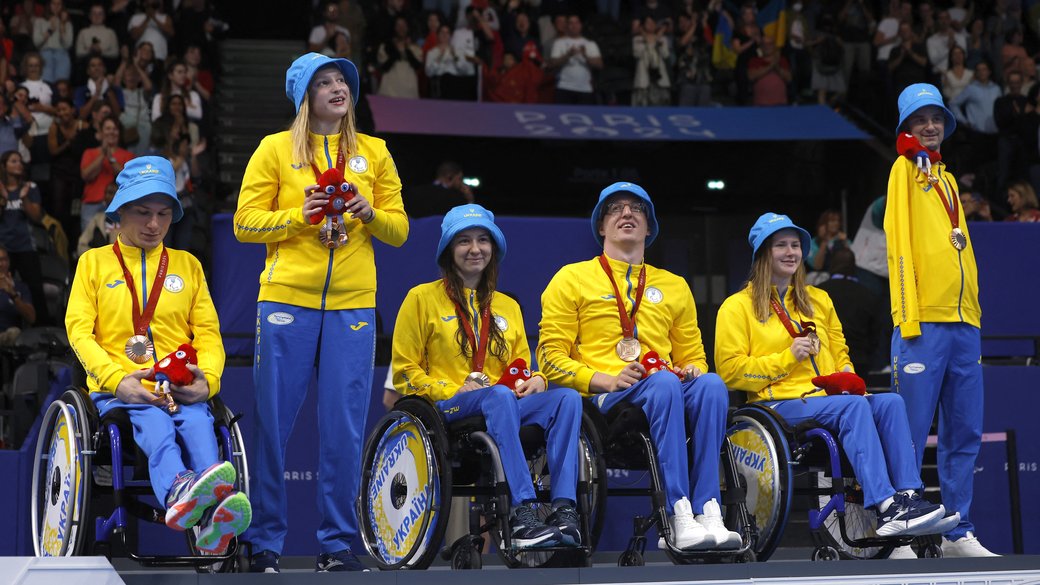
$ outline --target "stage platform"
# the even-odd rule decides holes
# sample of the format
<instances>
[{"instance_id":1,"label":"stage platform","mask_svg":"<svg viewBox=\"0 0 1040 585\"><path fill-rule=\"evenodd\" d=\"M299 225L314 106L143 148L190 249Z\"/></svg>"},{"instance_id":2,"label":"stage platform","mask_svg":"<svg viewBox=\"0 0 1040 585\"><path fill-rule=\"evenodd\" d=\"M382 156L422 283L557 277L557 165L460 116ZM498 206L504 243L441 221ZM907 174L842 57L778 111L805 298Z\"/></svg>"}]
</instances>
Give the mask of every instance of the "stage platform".
<instances>
[{"instance_id":1,"label":"stage platform","mask_svg":"<svg viewBox=\"0 0 1040 585\"><path fill-rule=\"evenodd\" d=\"M184 570L147 570L115 560L119 575L128 585L185 585L253 583L271 584L350 583L378 585L486 585L491 578L498 585L636 584L640 585L694 583L737 585L797 584L956 585L1013 585L1040 584L1040 556L1014 556L986 559L921 559L909 561L862 561L812 562L805 560L810 552L806 551L787 551L792 559L775 558L766 563L680 566L671 565L660 552L649 553L646 567L616 567L616 554L596 554L594 567L578 569L531 569L509 570L494 562L496 557L485 555L485 569L477 571L453 571L445 566L436 566L426 571L371 572L362 574L313 574L313 557L288 557L283 560L283 574L262 576L245 574L203 575Z\"/></svg>"}]
</instances>

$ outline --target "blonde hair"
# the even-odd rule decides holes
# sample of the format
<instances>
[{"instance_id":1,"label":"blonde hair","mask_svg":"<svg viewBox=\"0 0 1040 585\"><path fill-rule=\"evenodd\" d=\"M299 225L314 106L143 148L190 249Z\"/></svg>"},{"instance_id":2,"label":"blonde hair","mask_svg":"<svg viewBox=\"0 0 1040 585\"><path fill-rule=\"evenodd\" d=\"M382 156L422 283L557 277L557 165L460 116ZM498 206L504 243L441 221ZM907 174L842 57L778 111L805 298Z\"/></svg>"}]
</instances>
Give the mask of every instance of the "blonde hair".
<instances>
[{"instance_id":1,"label":"blonde hair","mask_svg":"<svg viewBox=\"0 0 1040 585\"><path fill-rule=\"evenodd\" d=\"M773 271L772 267L771 246L773 238L771 235L761 246L754 259L748 281L748 285L752 299L752 306L757 320L764 323L771 313L770 298L772 294L772 281ZM813 309L807 289L806 280L806 271L804 263L799 263L791 282L795 310L808 317L813 317Z\"/></svg>"},{"instance_id":2,"label":"blonde hair","mask_svg":"<svg viewBox=\"0 0 1040 585\"><path fill-rule=\"evenodd\" d=\"M292 147L293 160L305 163L310 163L314 161L314 155L309 137L310 131L309 90L304 95L302 102L295 118L289 128ZM340 147L346 159L357 153L357 132L353 96L347 96L348 111L341 121L340 134Z\"/></svg>"},{"instance_id":3,"label":"blonde hair","mask_svg":"<svg viewBox=\"0 0 1040 585\"><path fill-rule=\"evenodd\" d=\"M1008 187L1008 190L1017 192L1016 193L1021 197L1024 210L1040 208L1037 195L1030 183L1022 181L1014 183Z\"/></svg>"}]
</instances>

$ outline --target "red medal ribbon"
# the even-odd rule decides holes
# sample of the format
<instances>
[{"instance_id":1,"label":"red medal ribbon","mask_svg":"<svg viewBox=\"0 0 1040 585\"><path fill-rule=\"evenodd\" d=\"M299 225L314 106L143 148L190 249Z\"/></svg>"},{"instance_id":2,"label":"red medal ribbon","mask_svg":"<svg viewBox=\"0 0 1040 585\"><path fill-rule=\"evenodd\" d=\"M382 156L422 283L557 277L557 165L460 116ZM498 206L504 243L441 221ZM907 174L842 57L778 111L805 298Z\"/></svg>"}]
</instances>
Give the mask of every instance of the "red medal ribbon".
<instances>
[{"instance_id":1,"label":"red medal ribbon","mask_svg":"<svg viewBox=\"0 0 1040 585\"><path fill-rule=\"evenodd\" d=\"M491 308L489 303L484 308L481 313L480 337L478 346L478 341L475 337L473 328L462 309L457 303L454 303L457 316L462 324L471 348L475 348L472 357L472 371L477 372L483 372L489 338L489 332L491 317Z\"/></svg>"},{"instance_id":2,"label":"red medal ribbon","mask_svg":"<svg viewBox=\"0 0 1040 585\"><path fill-rule=\"evenodd\" d=\"M959 196L952 197L952 208L940 186L941 180L941 175L940 175L933 184L942 204L948 215L953 229L959 228Z\"/></svg>"},{"instance_id":3,"label":"red medal ribbon","mask_svg":"<svg viewBox=\"0 0 1040 585\"><path fill-rule=\"evenodd\" d=\"M624 304L607 259L606 254L601 254L599 261L609 280L613 288L615 299L617 303L623 336L624 340L634 338L635 318L636 314L640 306L646 283L646 270L644 264L639 273L636 294L631 313L625 311Z\"/></svg>"},{"instance_id":4,"label":"red medal ribbon","mask_svg":"<svg viewBox=\"0 0 1040 585\"><path fill-rule=\"evenodd\" d=\"M340 172L342 174L345 168L345 159L341 146L338 150L335 168L337 168ZM313 162L310 165L315 176L315 182L320 183L322 174Z\"/></svg>"},{"instance_id":5,"label":"red medal ribbon","mask_svg":"<svg viewBox=\"0 0 1040 585\"><path fill-rule=\"evenodd\" d=\"M808 335L810 331L815 331L815 326L814 322L808 321L800 321L801 331L796 331L790 318L786 312L776 299L770 297L770 304L773 310L787 330L792 338L804 337Z\"/></svg>"},{"instance_id":6,"label":"red medal ribbon","mask_svg":"<svg viewBox=\"0 0 1040 585\"><path fill-rule=\"evenodd\" d=\"M145 335L155 312L167 272L169 260L167 250L163 247L156 275L149 293L147 305L142 313L133 278L123 259L118 239L112 247L122 269L127 286L131 293L132 299L133 320L135 335Z\"/></svg>"}]
</instances>

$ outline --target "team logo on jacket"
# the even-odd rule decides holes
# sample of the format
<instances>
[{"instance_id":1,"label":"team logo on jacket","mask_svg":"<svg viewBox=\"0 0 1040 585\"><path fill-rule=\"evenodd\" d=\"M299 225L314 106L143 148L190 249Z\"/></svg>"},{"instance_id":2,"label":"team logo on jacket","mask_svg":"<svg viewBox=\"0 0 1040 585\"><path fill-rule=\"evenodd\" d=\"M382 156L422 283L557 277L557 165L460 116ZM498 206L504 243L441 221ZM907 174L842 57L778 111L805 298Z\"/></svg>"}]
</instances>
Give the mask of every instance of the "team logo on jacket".
<instances>
[{"instance_id":1,"label":"team logo on jacket","mask_svg":"<svg viewBox=\"0 0 1040 585\"><path fill-rule=\"evenodd\" d=\"M184 281L179 275L171 274L166 277L163 285L165 289L171 293L180 293L184 288Z\"/></svg>"},{"instance_id":2,"label":"team logo on jacket","mask_svg":"<svg viewBox=\"0 0 1040 585\"><path fill-rule=\"evenodd\" d=\"M348 164L349 168L355 173L360 174L365 172L368 168L368 163L366 158L360 155L357 155L349 159Z\"/></svg>"},{"instance_id":3,"label":"team logo on jacket","mask_svg":"<svg viewBox=\"0 0 1040 585\"><path fill-rule=\"evenodd\" d=\"M270 314L267 318L268 322L274 325L287 325L293 323L295 318L292 314L285 312L276 312Z\"/></svg>"},{"instance_id":4,"label":"team logo on jacket","mask_svg":"<svg viewBox=\"0 0 1040 585\"><path fill-rule=\"evenodd\" d=\"M918 362L908 363L903 367L903 371L907 374L917 374L926 371L926 365Z\"/></svg>"},{"instance_id":5,"label":"team logo on jacket","mask_svg":"<svg viewBox=\"0 0 1040 585\"><path fill-rule=\"evenodd\" d=\"M299 162L301 163L291 163L291 167L295 170L299 170L303 168L304 164L305 163Z\"/></svg>"},{"instance_id":6,"label":"team logo on jacket","mask_svg":"<svg viewBox=\"0 0 1040 585\"><path fill-rule=\"evenodd\" d=\"M508 328L508 323L506 319L500 315L495 314L493 317L496 326L501 332L505 332Z\"/></svg>"},{"instance_id":7,"label":"team logo on jacket","mask_svg":"<svg viewBox=\"0 0 1040 585\"><path fill-rule=\"evenodd\" d=\"M649 301L654 304L660 303L663 299L663 294L661 290L652 286L647 288L644 294L645 298Z\"/></svg>"}]
</instances>

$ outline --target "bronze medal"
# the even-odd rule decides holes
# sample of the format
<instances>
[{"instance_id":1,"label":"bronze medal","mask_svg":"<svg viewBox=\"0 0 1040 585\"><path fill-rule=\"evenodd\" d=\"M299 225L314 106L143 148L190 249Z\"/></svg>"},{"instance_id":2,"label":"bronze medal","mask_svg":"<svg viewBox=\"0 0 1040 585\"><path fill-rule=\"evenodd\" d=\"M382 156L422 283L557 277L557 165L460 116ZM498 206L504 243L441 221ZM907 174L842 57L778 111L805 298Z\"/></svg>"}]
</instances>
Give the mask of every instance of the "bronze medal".
<instances>
[{"instance_id":1,"label":"bronze medal","mask_svg":"<svg viewBox=\"0 0 1040 585\"><path fill-rule=\"evenodd\" d=\"M482 372L478 372L474 371L466 376L465 382L476 382L482 386L487 387L491 385L490 379L487 375Z\"/></svg>"},{"instance_id":2,"label":"bronze medal","mask_svg":"<svg viewBox=\"0 0 1040 585\"><path fill-rule=\"evenodd\" d=\"M819 354L821 346L821 341L815 330L811 330L806 334L806 338L810 341L810 346L809 353L814 356Z\"/></svg>"},{"instance_id":3,"label":"bronze medal","mask_svg":"<svg viewBox=\"0 0 1040 585\"><path fill-rule=\"evenodd\" d=\"M640 358L641 350L641 345L637 338L624 338L616 344L616 352L620 359L626 362L633 362Z\"/></svg>"},{"instance_id":4,"label":"bronze medal","mask_svg":"<svg viewBox=\"0 0 1040 585\"><path fill-rule=\"evenodd\" d=\"M967 244L967 240L965 234L961 231L959 227L954 227L950 235L950 240L954 248L959 251L965 249Z\"/></svg>"},{"instance_id":5,"label":"bronze medal","mask_svg":"<svg viewBox=\"0 0 1040 585\"><path fill-rule=\"evenodd\" d=\"M125 347L125 352L128 358L135 363L140 364L146 363L152 359L154 355L154 347L151 341L145 335L133 335L127 341Z\"/></svg>"},{"instance_id":6,"label":"bronze medal","mask_svg":"<svg viewBox=\"0 0 1040 585\"><path fill-rule=\"evenodd\" d=\"M327 216L326 221L319 230L318 237L324 247L330 249L335 249L344 246L348 240L348 236L344 225L339 222L340 216Z\"/></svg>"}]
</instances>

